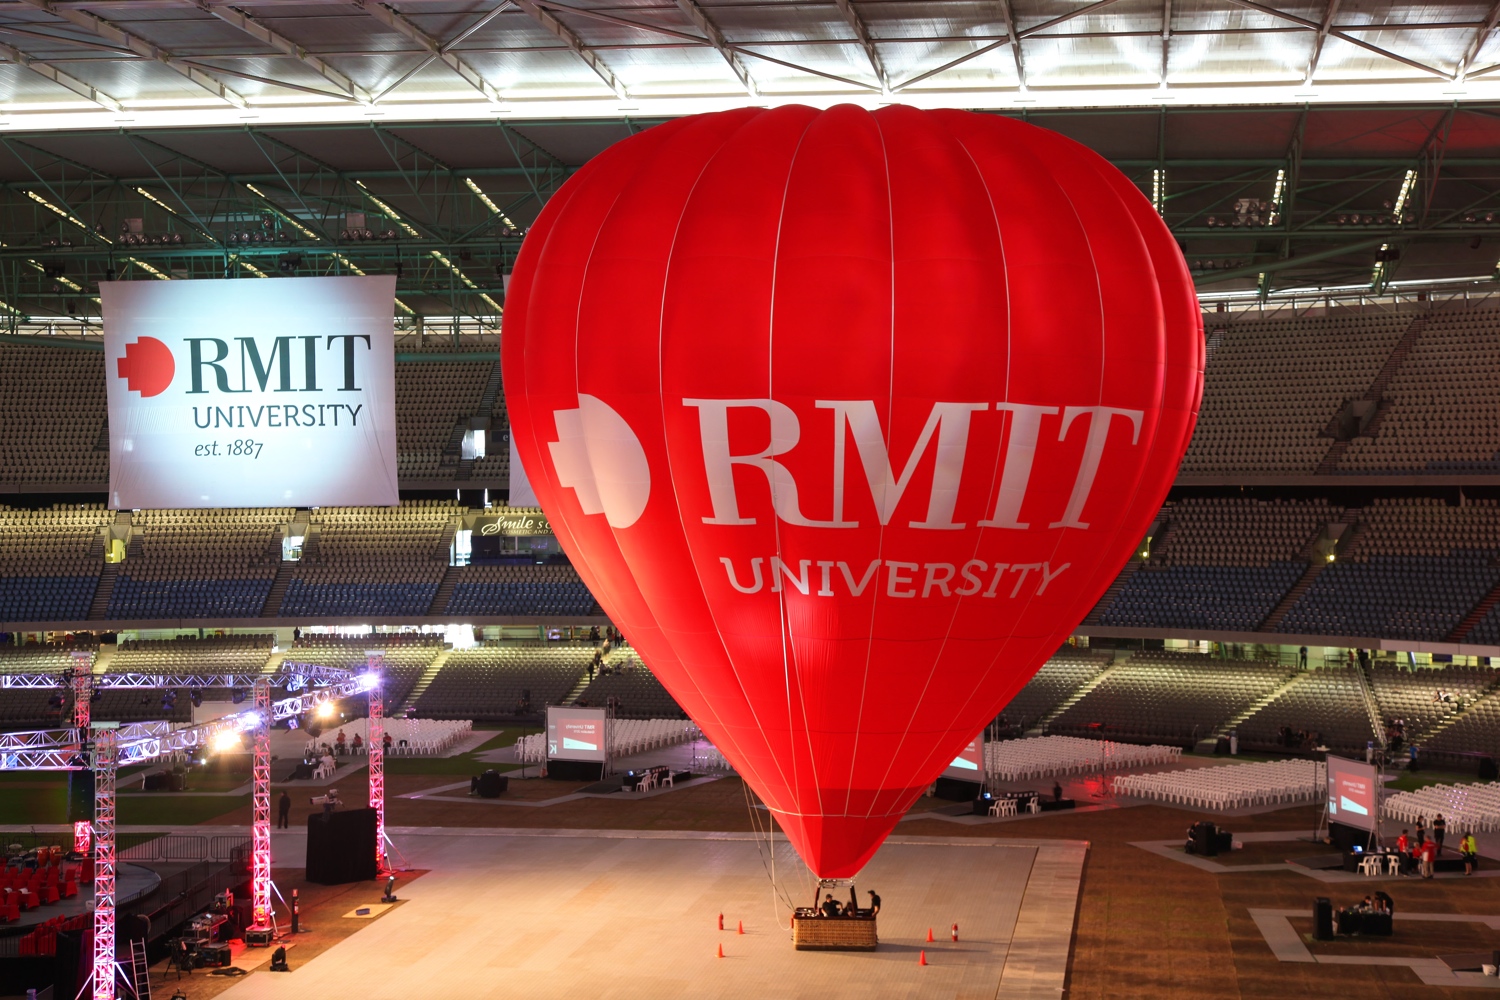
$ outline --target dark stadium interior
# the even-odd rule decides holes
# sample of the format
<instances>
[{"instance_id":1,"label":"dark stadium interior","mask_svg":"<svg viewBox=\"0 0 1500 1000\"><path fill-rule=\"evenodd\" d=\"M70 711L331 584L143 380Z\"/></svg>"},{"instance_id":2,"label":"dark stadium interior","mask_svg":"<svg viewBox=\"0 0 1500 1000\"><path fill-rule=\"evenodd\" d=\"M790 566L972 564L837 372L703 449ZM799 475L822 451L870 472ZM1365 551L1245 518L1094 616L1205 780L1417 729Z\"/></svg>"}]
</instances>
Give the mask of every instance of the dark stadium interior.
<instances>
[{"instance_id":1,"label":"dark stadium interior","mask_svg":"<svg viewBox=\"0 0 1500 1000\"><path fill-rule=\"evenodd\" d=\"M665 997L826 996L1157 998L1464 997L1500 975L1500 135L1500 2L1396 3L1127 0L407 0L401 4L308 0L18 0L0 3L0 997L82 995L94 944L96 829L119 851L119 982L196 1000L315 994ZM522 394L501 360L502 318L520 250L549 202L614 146L691 114L794 104L967 109L1051 129L1097 152L1134 185L1176 241L1202 310L1205 370L1196 426L1163 504L1104 594L978 737L978 784L945 773L911 806L859 882L886 894L879 952L793 951L792 914L823 887L802 862L727 742L715 743L605 610L611 603L557 512L516 498L512 414L524 429ZM394 505L131 507L113 503L103 284L337 277L394 279ZM312 829L367 816L385 870L400 880L322 884ZM557 757L549 724L565 710L598 713L610 726L602 763ZM293 976L273 976L241 910L275 878L275 943L289 946ZM1372 767L1374 817L1362 826L1335 788L1337 759ZM183 941L219 935L238 975L183 974ZM1383 908L1359 900L1381 890L1395 897L1392 936L1346 932ZM253 734L221 721L294 704ZM98 817L89 763L119 780ZM1423 830L1438 836L1435 879L1419 878ZM143 757L97 764L115 732ZM237 936L195 926L197 913L228 915ZM1322 933L1320 896L1347 930ZM289 829L267 830L279 794ZM1447 812L1446 849L1429 820Z\"/></svg>"}]
</instances>

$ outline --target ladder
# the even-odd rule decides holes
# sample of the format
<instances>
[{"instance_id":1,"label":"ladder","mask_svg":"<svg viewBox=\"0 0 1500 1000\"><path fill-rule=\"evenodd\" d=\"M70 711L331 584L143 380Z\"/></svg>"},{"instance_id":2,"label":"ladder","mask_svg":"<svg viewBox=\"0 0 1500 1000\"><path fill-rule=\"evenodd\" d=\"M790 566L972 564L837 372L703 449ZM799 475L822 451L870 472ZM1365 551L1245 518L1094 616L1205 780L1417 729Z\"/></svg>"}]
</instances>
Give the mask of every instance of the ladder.
<instances>
[{"instance_id":1,"label":"ladder","mask_svg":"<svg viewBox=\"0 0 1500 1000\"><path fill-rule=\"evenodd\" d=\"M151 1000L151 991L146 942L142 939L131 939L131 981L136 1000Z\"/></svg>"}]
</instances>

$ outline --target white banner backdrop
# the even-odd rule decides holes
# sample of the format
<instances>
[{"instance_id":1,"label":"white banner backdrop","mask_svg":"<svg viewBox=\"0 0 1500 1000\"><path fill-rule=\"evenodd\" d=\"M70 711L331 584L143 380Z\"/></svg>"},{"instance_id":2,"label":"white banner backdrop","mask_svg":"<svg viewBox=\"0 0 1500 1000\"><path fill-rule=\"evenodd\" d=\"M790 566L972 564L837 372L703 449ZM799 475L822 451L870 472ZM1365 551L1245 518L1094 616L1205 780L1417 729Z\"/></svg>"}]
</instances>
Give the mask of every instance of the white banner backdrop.
<instances>
[{"instance_id":1,"label":"white banner backdrop","mask_svg":"<svg viewBox=\"0 0 1500 1000\"><path fill-rule=\"evenodd\" d=\"M398 504L395 420L393 303L394 276L101 282L110 440L110 506L118 508L374 505Z\"/></svg>"}]
</instances>

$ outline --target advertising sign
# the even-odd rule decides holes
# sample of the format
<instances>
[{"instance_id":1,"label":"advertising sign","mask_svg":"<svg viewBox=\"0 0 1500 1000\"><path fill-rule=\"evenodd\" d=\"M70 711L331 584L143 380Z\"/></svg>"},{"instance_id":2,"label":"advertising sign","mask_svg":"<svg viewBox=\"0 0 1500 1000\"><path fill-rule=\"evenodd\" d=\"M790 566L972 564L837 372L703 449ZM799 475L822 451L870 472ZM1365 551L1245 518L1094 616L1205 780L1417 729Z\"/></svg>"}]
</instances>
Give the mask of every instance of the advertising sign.
<instances>
[{"instance_id":1,"label":"advertising sign","mask_svg":"<svg viewBox=\"0 0 1500 1000\"><path fill-rule=\"evenodd\" d=\"M547 710L547 757L553 759L604 762L607 756L607 722L605 709L597 709L549 706Z\"/></svg>"},{"instance_id":2,"label":"advertising sign","mask_svg":"<svg viewBox=\"0 0 1500 1000\"><path fill-rule=\"evenodd\" d=\"M395 505L398 501L395 427L393 306L394 276L101 282L110 445L110 507L135 508L360 505Z\"/></svg>"}]
</instances>

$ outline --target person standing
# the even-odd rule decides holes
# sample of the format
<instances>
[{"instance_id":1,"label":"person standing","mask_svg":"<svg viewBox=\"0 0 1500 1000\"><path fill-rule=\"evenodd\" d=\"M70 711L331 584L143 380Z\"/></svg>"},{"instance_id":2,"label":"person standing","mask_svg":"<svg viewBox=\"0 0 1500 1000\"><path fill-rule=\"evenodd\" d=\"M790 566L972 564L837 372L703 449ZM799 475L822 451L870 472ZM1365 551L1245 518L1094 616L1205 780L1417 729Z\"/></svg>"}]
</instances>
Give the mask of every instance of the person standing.
<instances>
[{"instance_id":1,"label":"person standing","mask_svg":"<svg viewBox=\"0 0 1500 1000\"><path fill-rule=\"evenodd\" d=\"M1435 843L1430 839L1423 842L1421 850L1421 877L1430 880L1433 876L1434 867L1437 851Z\"/></svg>"},{"instance_id":2,"label":"person standing","mask_svg":"<svg viewBox=\"0 0 1500 1000\"><path fill-rule=\"evenodd\" d=\"M1433 837L1436 843L1438 854L1443 850L1446 831L1446 821L1440 812L1434 816L1432 823L1432 829Z\"/></svg>"},{"instance_id":3,"label":"person standing","mask_svg":"<svg viewBox=\"0 0 1500 1000\"><path fill-rule=\"evenodd\" d=\"M1425 842L1426 836L1427 825L1425 816L1419 815L1415 822L1415 826L1416 834L1415 841L1418 848Z\"/></svg>"},{"instance_id":4,"label":"person standing","mask_svg":"<svg viewBox=\"0 0 1500 1000\"><path fill-rule=\"evenodd\" d=\"M877 916L881 907L881 897L873 890L869 890L868 893L870 897L870 913L872 917Z\"/></svg>"},{"instance_id":5,"label":"person standing","mask_svg":"<svg viewBox=\"0 0 1500 1000\"><path fill-rule=\"evenodd\" d=\"M278 804L278 815L277 828L289 828L289 817L292 801L287 791L283 788Z\"/></svg>"},{"instance_id":6,"label":"person standing","mask_svg":"<svg viewBox=\"0 0 1500 1000\"><path fill-rule=\"evenodd\" d=\"M1466 831L1461 840L1459 849L1465 866L1465 875L1472 875L1477 855L1477 843L1471 831Z\"/></svg>"}]
</instances>

